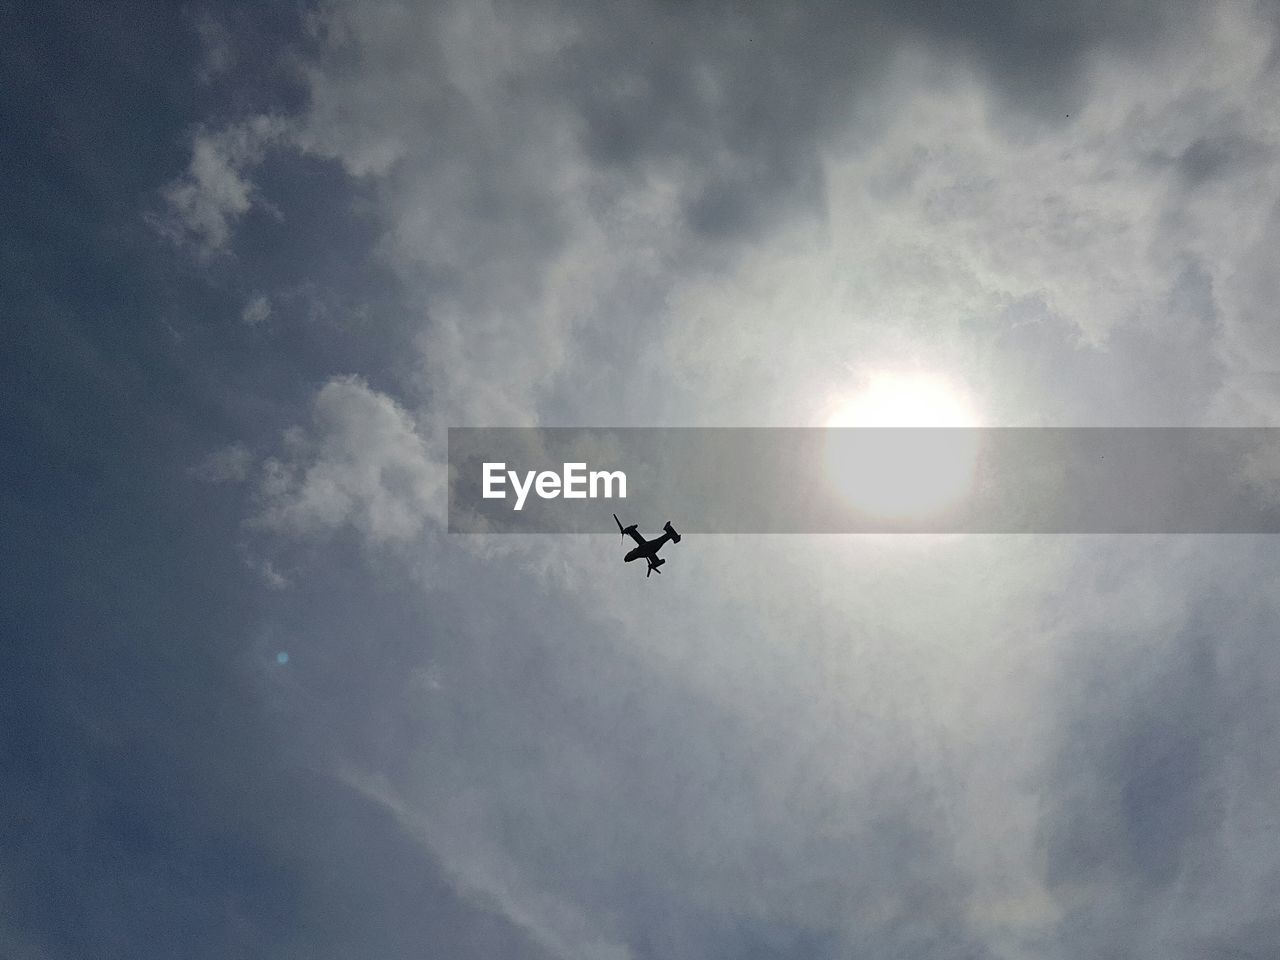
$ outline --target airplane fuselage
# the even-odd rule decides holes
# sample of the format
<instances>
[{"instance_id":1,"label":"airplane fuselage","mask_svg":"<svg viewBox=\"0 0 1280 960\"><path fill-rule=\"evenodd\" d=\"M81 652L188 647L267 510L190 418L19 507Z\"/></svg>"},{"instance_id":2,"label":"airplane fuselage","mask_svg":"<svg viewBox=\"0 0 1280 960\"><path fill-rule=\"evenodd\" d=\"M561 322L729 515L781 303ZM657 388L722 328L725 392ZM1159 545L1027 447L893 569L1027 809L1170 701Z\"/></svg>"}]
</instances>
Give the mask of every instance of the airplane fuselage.
<instances>
[{"instance_id":1,"label":"airplane fuselage","mask_svg":"<svg viewBox=\"0 0 1280 960\"><path fill-rule=\"evenodd\" d=\"M625 555L625 561L630 562L643 557L656 558L661 547L671 539L671 534L665 532L662 536L645 542L635 547Z\"/></svg>"}]
</instances>

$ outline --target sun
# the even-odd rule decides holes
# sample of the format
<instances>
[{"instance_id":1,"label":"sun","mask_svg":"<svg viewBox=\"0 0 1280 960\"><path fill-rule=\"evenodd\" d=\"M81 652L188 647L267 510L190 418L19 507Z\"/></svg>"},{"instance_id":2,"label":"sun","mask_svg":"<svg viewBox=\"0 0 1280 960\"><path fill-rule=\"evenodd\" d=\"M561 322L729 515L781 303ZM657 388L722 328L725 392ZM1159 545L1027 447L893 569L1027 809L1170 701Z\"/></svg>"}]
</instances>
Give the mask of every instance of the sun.
<instances>
[{"instance_id":1,"label":"sun","mask_svg":"<svg viewBox=\"0 0 1280 960\"><path fill-rule=\"evenodd\" d=\"M978 419L965 391L940 376L917 373L879 373L869 377L861 389L836 404L825 425L830 429L826 446L826 478L853 508L874 517L884 519L923 519L951 505L971 487L976 457Z\"/></svg>"}]
</instances>

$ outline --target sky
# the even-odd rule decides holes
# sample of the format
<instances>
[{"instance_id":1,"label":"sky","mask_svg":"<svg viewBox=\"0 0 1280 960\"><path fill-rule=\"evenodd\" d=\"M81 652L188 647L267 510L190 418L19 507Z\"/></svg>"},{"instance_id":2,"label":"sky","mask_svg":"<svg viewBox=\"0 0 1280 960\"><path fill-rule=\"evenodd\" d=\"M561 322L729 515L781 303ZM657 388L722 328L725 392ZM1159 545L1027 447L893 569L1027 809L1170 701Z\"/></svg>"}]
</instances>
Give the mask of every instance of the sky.
<instances>
[{"instance_id":1,"label":"sky","mask_svg":"<svg viewBox=\"0 0 1280 960\"><path fill-rule=\"evenodd\" d=\"M660 577L642 578L611 536L466 536L446 532L446 436L449 426L824 426L892 382L918 398L944 392L978 426L1280 426L1280 162L1280 7L1262 0L719 2L327 2L86 5L0 4L0 323L0 570L0 956L14 960L193 958L540 960L1266 958L1280 945L1280 542L1269 536L685 536Z\"/></svg>"}]
</instances>

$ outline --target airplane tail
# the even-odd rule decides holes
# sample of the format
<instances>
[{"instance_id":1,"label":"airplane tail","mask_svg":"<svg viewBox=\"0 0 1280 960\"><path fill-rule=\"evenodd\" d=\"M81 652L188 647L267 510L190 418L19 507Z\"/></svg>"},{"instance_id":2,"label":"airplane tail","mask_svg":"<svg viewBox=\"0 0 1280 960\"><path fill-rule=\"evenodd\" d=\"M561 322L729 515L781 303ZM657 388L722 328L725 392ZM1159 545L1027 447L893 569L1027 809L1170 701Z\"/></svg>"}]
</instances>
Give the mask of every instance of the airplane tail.
<instances>
[{"instance_id":1,"label":"airplane tail","mask_svg":"<svg viewBox=\"0 0 1280 960\"><path fill-rule=\"evenodd\" d=\"M672 525L670 521L667 521L664 525L664 529L670 536L671 541L674 543L680 543L681 537Z\"/></svg>"}]
</instances>

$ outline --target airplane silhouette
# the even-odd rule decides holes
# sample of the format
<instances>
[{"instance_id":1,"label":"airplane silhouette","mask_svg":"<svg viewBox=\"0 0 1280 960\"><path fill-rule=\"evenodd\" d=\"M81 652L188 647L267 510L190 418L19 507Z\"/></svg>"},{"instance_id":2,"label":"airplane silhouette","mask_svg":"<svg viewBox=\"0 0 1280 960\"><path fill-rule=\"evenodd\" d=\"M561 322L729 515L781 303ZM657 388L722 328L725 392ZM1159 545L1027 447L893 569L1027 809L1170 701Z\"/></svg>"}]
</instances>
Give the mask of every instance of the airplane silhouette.
<instances>
[{"instance_id":1,"label":"airplane silhouette","mask_svg":"<svg viewBox=\"0 0 1280 960\"><path fill-rule=\"evenodd\" d=\"M624 528L615 513L614 517L625 543L625 536L630 535L638 545L626 554L624 561L629 562L644 557L648 563L646 578L653 572L661 572L658 568L667 561L658 557L659 550L669 540L674 543L680 543L681 537L669 521L664 524L664 535L652 540L645 540L638 532L636 524Z\"/></svg>"}]
</instances>

